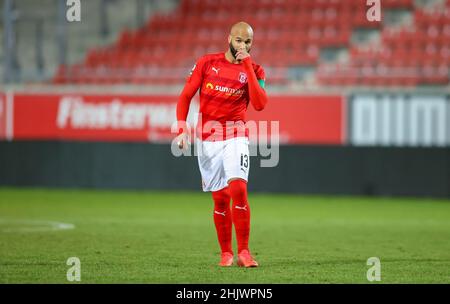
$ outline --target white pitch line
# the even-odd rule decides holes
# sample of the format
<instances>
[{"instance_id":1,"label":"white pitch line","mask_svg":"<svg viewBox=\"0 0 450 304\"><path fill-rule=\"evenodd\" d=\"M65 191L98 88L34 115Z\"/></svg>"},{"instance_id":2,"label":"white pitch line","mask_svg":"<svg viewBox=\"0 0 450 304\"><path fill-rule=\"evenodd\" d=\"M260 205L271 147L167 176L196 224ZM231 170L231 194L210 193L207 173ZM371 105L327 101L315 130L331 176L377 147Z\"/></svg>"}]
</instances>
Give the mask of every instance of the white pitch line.
<instances>
[{"instance_id":1,"label":"white pitch line","mask_svg":"<svg viewBox=\"0 0 450 304\"><path fill-rule=\"evenodd\" d=\"M57 222L53 221L31 220L16 220L0 219L0 232L42 232L63 230L67 230L74 229L76 225L69 223Z\"/></svg>"}]
</instances>

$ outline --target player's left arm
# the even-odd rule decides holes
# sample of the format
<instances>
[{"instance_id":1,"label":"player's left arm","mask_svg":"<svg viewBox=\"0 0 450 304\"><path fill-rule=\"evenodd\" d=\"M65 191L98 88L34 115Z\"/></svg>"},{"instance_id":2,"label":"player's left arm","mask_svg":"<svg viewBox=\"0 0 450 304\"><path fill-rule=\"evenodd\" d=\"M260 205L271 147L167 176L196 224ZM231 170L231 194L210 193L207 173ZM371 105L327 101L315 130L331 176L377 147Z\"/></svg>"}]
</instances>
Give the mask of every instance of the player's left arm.
<instances>
[{"instance_id":1,"label":"player's left arm","mask_svg":"<svg viewBox=\"0 0 450 304\"><path fill-rule=\"evenodd\" d=\"M250 101L255 109L255 110L260 111L264 109L268 101L267 95L264 88L264 79L258 78L253 68L251 57L249 55L247 56L243 55L246 56L242 59L242 63L247 73L248 81L248 86Z\"/></svg>"}]
</instances>

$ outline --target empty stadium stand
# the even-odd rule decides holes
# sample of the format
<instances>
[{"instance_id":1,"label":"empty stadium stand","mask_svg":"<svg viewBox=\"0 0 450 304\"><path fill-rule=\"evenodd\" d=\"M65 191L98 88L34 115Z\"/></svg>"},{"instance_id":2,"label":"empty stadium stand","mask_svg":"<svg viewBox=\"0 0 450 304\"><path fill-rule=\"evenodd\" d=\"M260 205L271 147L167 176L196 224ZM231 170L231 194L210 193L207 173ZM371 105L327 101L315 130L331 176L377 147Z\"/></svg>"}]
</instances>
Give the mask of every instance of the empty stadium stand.
<instances>
[{"instance_id":1,"label":"empty stadium stand","mask_svg":"<svg viewBox=\"0 0 450 304\"><path fill-rule=\"evenodd\" d=\"M333 85L409 86L426 85L447 85L449 81L450 51L450 1L446 1L446 7L434 6L431 10L415 9L412 24L397 29L383 28L381 32L381 42L350 48L350 62L318 66L317 77L322 84Z\"/></svg>"},{"instance_id":2,"label":"empty stadium stand","mask_svg":"<svg viewBox=\"0 0 450 304\"><path fill-rule=\"evenodd\" d=\"M369 22L366 17L367 8L365 1L343 0L289 0L285 1L271 0L182 0L176 9L166 14L154 14L144 26L136 30L124 30L113 44L89 49L83 61L73 65L61 66L53 79L54 83L110 84L119 83L144 84L181 84L198 57L206 53L223 51L227 48L226 39L230 25L241 20L249 22L255 29L255 43L252 54L256 61L265 67L269 84L288 84L299 79L293 79L291 71L295 69L311 68L314 81L320 85L336 85L340 86L363 85L374 86L385 85L404 86L437 85L449 85L450 47L450 0L437 2L432 8L419 6L412 0L382 0L383 11L405 10L413 16L411 23L399 28L391 27L385 22ZM370 29L379 33L380 39L362 44L355 44L352 40L352 34L359 29ZM345 61L326 61L321 59L321 52L327 49L343 49L349 54Z\"/></svg>"}]
</instances>

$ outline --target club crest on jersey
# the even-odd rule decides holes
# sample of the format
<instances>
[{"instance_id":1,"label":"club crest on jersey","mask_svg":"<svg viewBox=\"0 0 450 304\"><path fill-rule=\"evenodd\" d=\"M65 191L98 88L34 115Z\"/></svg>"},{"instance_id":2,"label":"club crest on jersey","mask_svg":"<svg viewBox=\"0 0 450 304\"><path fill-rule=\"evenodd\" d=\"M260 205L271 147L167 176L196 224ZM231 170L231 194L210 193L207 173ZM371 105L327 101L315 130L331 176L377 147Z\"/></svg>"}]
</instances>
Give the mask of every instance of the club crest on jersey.
<instances>
[{"instance_id":1,"label":"club crest on jersey","mask_svg":"<svg viewBox=\"0 0 450 304\"><path fill-rule=\"evenodd\" d=\"M242 83L246 83L247 81L247 74L243 72L240 72L239 77L239 81Z\"/></svg>"}]
</instances>

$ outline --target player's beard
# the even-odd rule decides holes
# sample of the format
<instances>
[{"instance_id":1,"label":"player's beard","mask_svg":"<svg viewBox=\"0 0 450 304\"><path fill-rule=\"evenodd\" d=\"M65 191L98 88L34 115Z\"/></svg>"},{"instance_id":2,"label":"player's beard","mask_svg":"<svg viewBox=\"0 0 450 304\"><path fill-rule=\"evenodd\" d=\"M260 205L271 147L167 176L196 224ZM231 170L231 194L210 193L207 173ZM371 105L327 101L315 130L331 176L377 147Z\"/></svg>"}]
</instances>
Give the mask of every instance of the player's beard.
<instances>
[{"instance_id":1,"label":"player's beard","mask_svg":"<svg viewBox=\"0 0 450 304\"><path fill-rule=\"evenodd\" d=\"M233 46L231 42L229 44L230 51L232 55L234 58L235 59L236 59L236 55L237 51Z\"/></svg>"}]
</instances>

